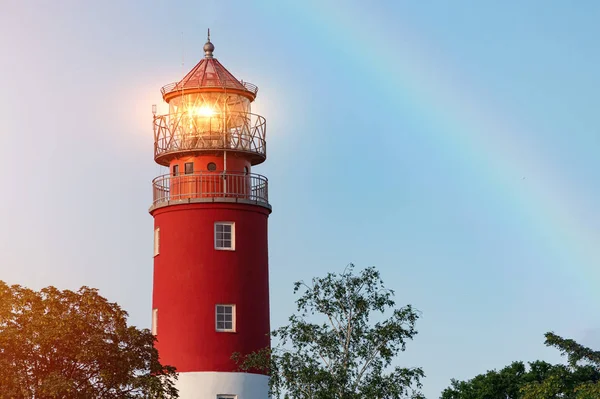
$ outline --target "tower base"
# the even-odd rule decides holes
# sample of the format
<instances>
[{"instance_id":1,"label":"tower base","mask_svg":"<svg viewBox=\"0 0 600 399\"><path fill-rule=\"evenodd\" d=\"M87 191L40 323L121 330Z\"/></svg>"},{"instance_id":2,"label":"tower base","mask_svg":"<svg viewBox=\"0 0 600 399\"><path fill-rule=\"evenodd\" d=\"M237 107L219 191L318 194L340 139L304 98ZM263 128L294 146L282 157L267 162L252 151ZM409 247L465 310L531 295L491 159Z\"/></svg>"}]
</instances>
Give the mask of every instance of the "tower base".
<instances>
[{"instance_id":1,"label":"tower base","mask_svg":"<svg viewBox=\"0 0 600 399\"><path fill-rule=\"evenodd\" d=\"M178 379L176 386L179 391L179 395L180 399L216 399L222 395L226 398L232 397L242 399L269 399L268 377L264 375L248 373L234 372L182 372L178 374Z\"/></svg>"}]
</instances>

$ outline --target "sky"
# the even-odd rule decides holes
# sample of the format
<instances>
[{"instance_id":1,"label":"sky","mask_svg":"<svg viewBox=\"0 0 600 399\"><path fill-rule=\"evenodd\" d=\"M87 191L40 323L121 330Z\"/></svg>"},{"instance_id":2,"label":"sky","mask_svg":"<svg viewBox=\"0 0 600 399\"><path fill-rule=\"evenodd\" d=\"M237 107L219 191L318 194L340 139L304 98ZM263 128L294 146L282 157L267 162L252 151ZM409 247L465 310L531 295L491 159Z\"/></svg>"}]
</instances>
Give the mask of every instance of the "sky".
<instances>
[{"instance_id":1,"label":"sky","mask_svg":"<svg viewBox=\"0 0 600 399\"><path fill-rule=\"evenodd\" d=\"M260 86L252 111L267 117L268 160L253 171L269 177L269 198L274 210L269 219L271 326L282 326L295 309L292 282L343 270L350 261L360 268L377 266L387 287L395 290L398 305L411 304L422 312L416 337L398 359L397 365L423 367L426 375L423 392L433 399L455 378L466 379L517 360L561 361L556 351L545 347L543 333L551 331L600 348L600 216L596 206L600 201L600 112L600 54L598 49L600 2L581 0L575 5L558 1L313 1L90 1L0 0L0 138L0 165L4 171L0 194L0 280L37 289L51 285L67 290L89 285L130 312L130 323L149 328L151 320L153 221L148 212L152 197L150 180L164 172L153 161L152 104L161 104L160 87L180 79L203 57L202 48L209 27L216 57L236 77Z\"/></svg>"}]
</instances>

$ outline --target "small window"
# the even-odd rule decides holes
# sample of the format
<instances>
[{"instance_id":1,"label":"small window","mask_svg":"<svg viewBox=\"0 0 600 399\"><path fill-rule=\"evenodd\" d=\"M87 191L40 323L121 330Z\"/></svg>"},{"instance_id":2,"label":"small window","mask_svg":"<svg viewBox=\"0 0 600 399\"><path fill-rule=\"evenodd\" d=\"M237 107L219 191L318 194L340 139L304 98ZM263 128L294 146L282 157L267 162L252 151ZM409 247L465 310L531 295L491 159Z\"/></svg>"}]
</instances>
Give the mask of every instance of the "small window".
<instances>
[{"instance_id":1,"label":"small window","mask_svg":"<svg viewBox=\"0 0 600 399\"><path fill-rule=\"evenodd\" d=\"M210 171L215 171L217 167L215 163L214 162L210 162L209 164L208 162L207 169Z\"/></svg>"},{"instance_id":2,"label":"small window","mask_svg":"<svg viewBox=\"0 0 600 399\"><path fill-rule=\"evenodd\" d=\"M160 249L160 229L158 226L154 231L154 256L155 256L159 255Z\"/></svg>"},{"instance_id":3,"label":"small window","mask_svg":"<svg viewBox=\"0 0 600 399\"><path fill-rule=\"evenodd\" d=\"M218 394L217 397L217 399L237 399L237 395L223 394Z\"/></svg>"},{"instance_id":4,"label":"small window","mask_svg":"<svg viewBox=\"0 0 600 399\"><path fill-rule=\"evenodd\" d=\"M247 175L249 174L249 169L246 165L244 168L244 174Z\"/></svg>"},{"instance_id":5,"label":"small window","mask_svg":"<svg viewBox=\"0 0 600 399\"><path fill-rule=\"evenodd\" d=\"M152 314L152 334L156 336L157 334L157 329L158 313L158 309L153 309Z\"/></svg>"},{"instance_id":6,"label":"small window","mask_svg":"<svg viewBox=\"0 0 600 399\"><path fill-rule=\"evenodd\" d=\"M235 305L216 305L216 331L225 332L235 332Z\"/></svg>"},{"instance_id":7,"label":"small window","mask_svg":"<svg viewBox=\"0 0 600 399\"><path fill-rule=\"evenodd\" d=\"M215 244L215 249L222 250L235 250L235 226L233 222L216 222L215 225L215 234L214 238Z\"/></svg>"},{"instance_id":8,"label":"small window","mask_svg":"<svg viewBox=\"0 0 600 399\"><path fill-rule=\"evenodd\" d=\"M172 175L174 176L178 176L179 174L179 165L173 165L172 171Z\"/></svg>"},{"instance_id":9,"label":"small window","mask_svg":"<svg viewBox=\"0 0 600 399\"><path fill-rule=\"evenodd\" d=\"M188 162L186 163L185 164L185 174L193 174L194 172L194 166L193 162Z\"/></svg>"}]
</instances>

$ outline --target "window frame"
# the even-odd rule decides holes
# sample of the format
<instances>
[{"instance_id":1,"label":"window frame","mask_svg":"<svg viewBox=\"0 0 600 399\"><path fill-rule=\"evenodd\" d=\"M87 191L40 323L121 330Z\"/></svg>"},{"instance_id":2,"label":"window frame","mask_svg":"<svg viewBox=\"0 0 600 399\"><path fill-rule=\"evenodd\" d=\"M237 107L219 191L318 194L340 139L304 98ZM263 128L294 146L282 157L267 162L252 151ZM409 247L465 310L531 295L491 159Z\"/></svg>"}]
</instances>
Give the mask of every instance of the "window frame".
<instances>
[{"instance_id":1,"label":"window frame","mask_svg":"<svg viewBox=\"0 0 600 399\"><path fill-rule=\"evenodd\" d=\"M173 164L172 171L172 176L179 176L179 164L175 164L174 166Z\"/></svg>"},{"instance_id":2,"label":"window frame","mask_svg":"<svg viewBox=\"0 0 600 399\"><path fill-rule=\"evenodd\" d=\"M236 325L236 304L228 304L220 303L215 305L215 331L218 332L234 333L237 332ZM225 328L218 328L218 314L219 316L218 309L219 307L231 307L232 311L231 312L232 317L231 324L231 329ZM228 314L226 313L222 313L223 315ZM227 321L222 321L225 322Z\"/></svg>"},{"instance_id":3,"label":"window frame","mask_svg":"<svg viewBox=\"0 0 600 399\"><path fill-rule=\"evenodd\" d=\"M160 253L160 227L156 227L154 230L154 257L158 256Z\"/></svg>"},{"instance_id":4,"label":"window frame","mask_svg":"<svg viewBox=\"0 0 600 399\"><path fill-rule=\"evenodd\" d=\"M231 251L235 251L236 242L235 237L235 222L229 221L217 221L214 223L213 234L213 239L214 249L216 250ZM231 240L230 238L231 243L231 247L226 247L218 246L217 229L217 225L226 225L231 226ZM224 237L219 240L224 240Z\"/></svg>"},{"instance_id":5,"label":"window frame","mask_svg":"<svg viewBox=\"0 0 600 399\"><path fill-rule=\"evenodd\" d=\"M151 329L152 335L157 336L158 330L158 309L156 308L155 307L152 311L152 322Z\"/></svg>"},{"instance_id":6,"label":"window frame","mask_svg":"<svg viewBox=\"0 0 600 399\"><path fill-rule=\"evenodd\" d=\"M190 175L194 174L194 162L187 162L185 163L184 164L184 174L186 175ZM191 171L188 171L188 166L190 166L191 164Z\"/></svg>"}]
</instances>

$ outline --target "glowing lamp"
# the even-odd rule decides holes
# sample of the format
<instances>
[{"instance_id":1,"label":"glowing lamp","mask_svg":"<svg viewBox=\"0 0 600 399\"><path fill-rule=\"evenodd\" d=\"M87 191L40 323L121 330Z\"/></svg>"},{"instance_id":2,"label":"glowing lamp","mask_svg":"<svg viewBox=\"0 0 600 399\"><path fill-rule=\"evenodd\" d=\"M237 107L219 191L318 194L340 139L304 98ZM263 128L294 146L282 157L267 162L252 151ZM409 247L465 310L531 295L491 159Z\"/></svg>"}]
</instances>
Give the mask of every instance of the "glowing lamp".
<instances>
[{"instance_id":1,"label":"glowing lamp","mask_svg":"<svg viewBox=\"0 0 600 399\"><path fill-rule=\"evenodd\" d=\"M217 112L212 108L211 107L206 105L203 105L199 107L195 107L193 110L193 114L197 116L206 117L210 117L215 116Z\"/></svg>"}]
</instances>

